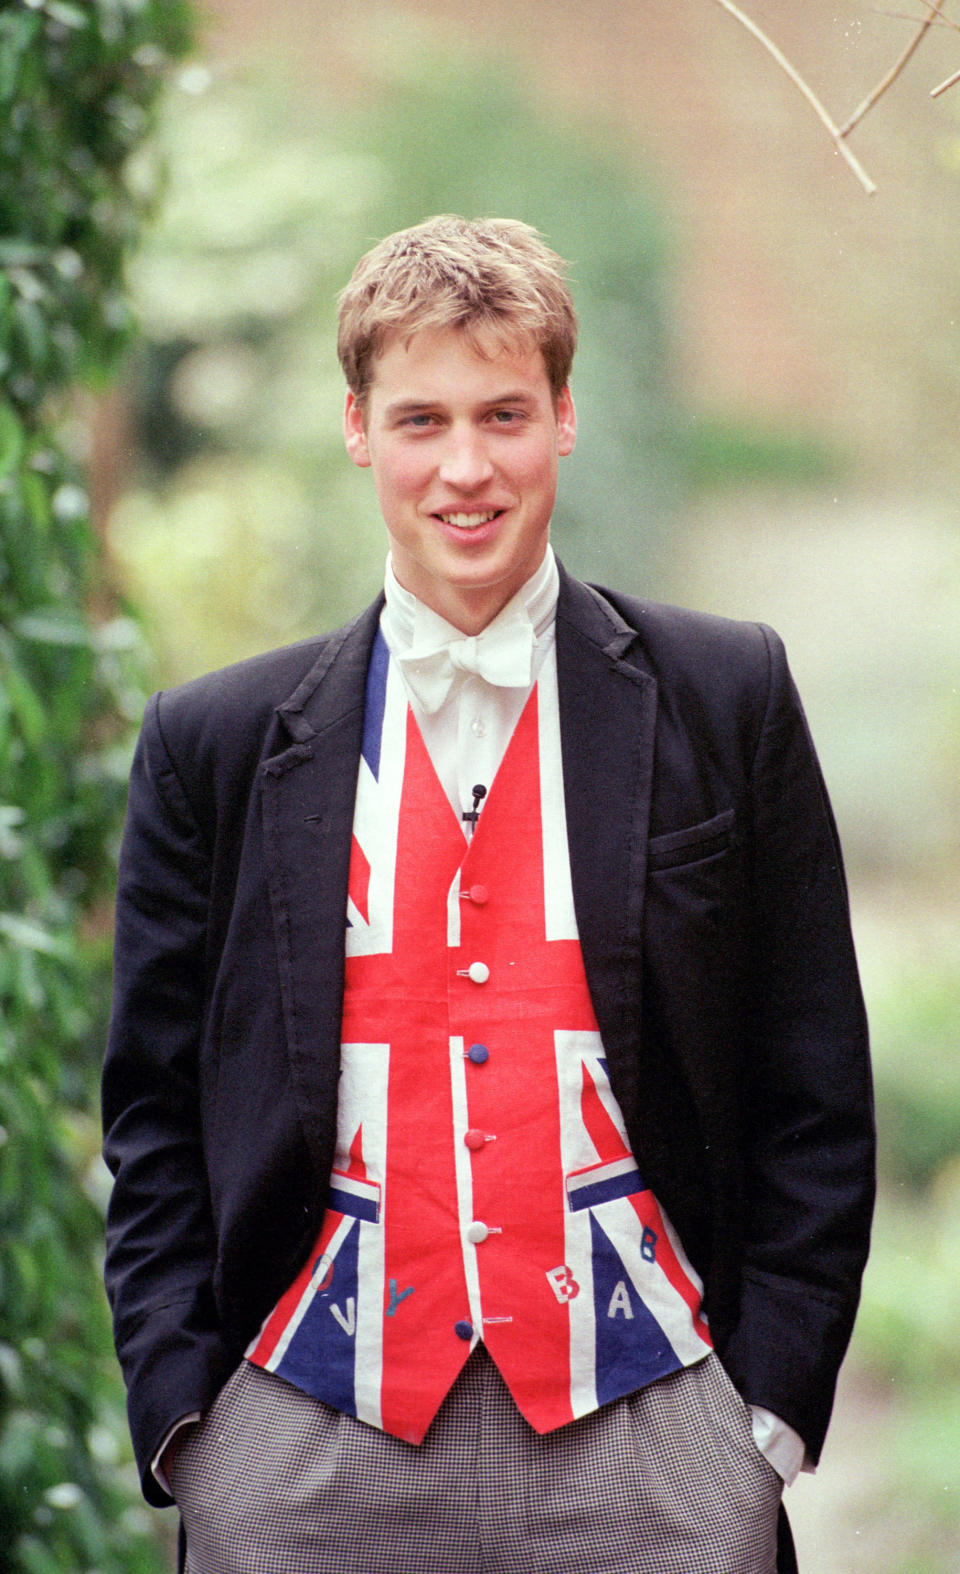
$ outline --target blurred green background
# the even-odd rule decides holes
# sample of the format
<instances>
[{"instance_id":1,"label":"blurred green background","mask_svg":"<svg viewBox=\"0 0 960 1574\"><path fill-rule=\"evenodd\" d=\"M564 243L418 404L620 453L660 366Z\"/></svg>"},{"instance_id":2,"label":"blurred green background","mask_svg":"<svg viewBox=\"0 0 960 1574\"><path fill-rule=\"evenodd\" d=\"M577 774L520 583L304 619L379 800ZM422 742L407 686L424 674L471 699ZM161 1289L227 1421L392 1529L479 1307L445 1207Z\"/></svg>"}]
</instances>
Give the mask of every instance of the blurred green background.
<instances>
[{"instance_id":1,"label":"blurred green background","mask_svg":"<svg viewBox=\"0 0 960 1574\"><path fill-rule=\"evenodd\" d=\"M960 98L928 91L960 65L960 33L933 28L909 68L854 135L879 194L866 198L789 82L721 8L547 3L353 5L347 15L326 0L207 0L190 55L186 7L41 1L0 10L0 155L19 182L3 185L0 443L0 1120L0 1209L0 1561L19 1571L168 1567L169 1519L138 1507L96 1277L104 1180L96 1155L94 1083L106 1009L110 882L131 732L148 689L342 621L377 592L385 549L370 482L342 454L334 299L360 252L386 232L440 210L523 216L571 261L583 332L574 377L581 436L563 468L554 539L569 568L601 582L775 625L785 637L838 810L875 1045L883 1188L864 1301L822 1467L788 1493L804 1574L954 1574L960 1563L960 1087L958 571L960 228ZM899 53L916 25L863 4L756 2L750 8L843 119ZM55 85L71 83L67 117Z\"/></svg>"}]
</instances>

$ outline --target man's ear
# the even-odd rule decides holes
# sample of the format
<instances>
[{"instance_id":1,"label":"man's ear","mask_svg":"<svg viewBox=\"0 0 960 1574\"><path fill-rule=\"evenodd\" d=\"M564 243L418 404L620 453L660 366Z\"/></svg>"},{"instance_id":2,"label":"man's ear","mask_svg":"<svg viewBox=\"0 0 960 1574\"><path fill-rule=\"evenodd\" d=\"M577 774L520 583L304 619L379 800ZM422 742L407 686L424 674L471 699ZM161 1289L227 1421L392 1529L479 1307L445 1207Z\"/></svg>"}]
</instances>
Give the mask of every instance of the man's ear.
<instances>
[{"instance_id":1,"label":"man's ear","mask_svg":"<svg viewBox=\"0 0 960 1574\"><path fill-rule=\"evenodd\" d=\"M565 456L571 453L575 445L577 426L576 413L573 399L569 386L565 386L557 400L556 413L558 437L558 451L560 456Z\"/></svg>"},{"instance_id":2,"label":"man's ear","mask_svg":"<svg viewBox=\"0 0 960 1574\"><path fill-rule=\"evenodd\" d=\"M361 467L369 467L371 462L369 452L362 408L352 391L347 391L344 416L344 435L347 452L354 463Z\"/></svg>"}]
</instances>

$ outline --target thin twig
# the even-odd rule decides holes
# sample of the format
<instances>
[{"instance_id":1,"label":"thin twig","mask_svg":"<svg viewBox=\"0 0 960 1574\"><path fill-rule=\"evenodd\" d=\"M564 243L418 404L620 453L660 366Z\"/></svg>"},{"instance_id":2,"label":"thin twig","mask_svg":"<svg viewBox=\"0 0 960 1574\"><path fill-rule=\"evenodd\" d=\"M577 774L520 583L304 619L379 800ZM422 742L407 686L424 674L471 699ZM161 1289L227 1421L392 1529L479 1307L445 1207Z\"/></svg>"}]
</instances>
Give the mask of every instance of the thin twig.
<instances>
[{"instance_id":1,"label":"thin twig","mask_svg":"<svg viewBox=\"0 0 960 1574\"><path fill-rule=\"evenodd\" d=\"M891 19L912 22L916 22L917 18L913 15L905 12L893 11L877 7L873 9L875 15ZM935 25L956 31L960 31L960 25L951 18L938 14L930 19ZM930 11L934 11L934 0L923 0Z\"/></svg>"},{"instance_id":2,"label":"thin twig","mask_svg":"<svg viewBox=\"0 0 960 1574\"><path fill-rule=\"evenodd\" d=\"M717 0L718 4L738 20L761 44L771 55L807 100L829 133L837 149L868 194L875 194L877 188L845 142L839 129L821 102L796 69L767 35L731 0Z\"/></svg>"},{"instance_id":3,"label":"thin twig","mask_svg":"<svg viewBox=\"0 0 960 1574\"><path fill-rule=\"evenodd\" d=\"M930 14L920 23L919 29L895 64L881 79L839 131L840 137L845 138L864 117L902 72L930 28L937 19L945 0L925 0Z\"/></svg>"},{"instance_id":4,"label":"thin twig","mask_svg":"<svg viewBox=\"0 0 960 1574\"><path fill-rule=\"evenodd\" d=\"M938 97L956 84L960 79L960 70L950 76L938 86L932 90L930 96L934 98Z\"/></svg>"}]
</instances>

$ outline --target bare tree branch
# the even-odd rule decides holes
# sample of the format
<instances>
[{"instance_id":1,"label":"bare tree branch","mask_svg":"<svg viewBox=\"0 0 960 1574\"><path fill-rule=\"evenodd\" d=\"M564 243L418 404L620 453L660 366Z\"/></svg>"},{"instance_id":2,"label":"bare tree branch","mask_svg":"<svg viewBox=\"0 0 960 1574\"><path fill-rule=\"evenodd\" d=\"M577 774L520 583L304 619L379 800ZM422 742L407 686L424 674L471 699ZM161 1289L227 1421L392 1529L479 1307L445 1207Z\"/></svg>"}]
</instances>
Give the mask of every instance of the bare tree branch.
<instances>
[{"instance_id":1,"label":"bare tree branch","mask_svg":"<svg viewBox=\"0 0 960 1574\"><path fill-rule=\"evenodd\" d=\"M876 7L874 9L876 15L900 21L917 22L916 15L905 12L895 11ZM938 14L930 19L936 26L960 32L960 25L945 15ZM922 0L929 11L934 11L936 8L933 0Z\"/></svg>"},{"instance_id":2,"label":"bare tree branch","mask_svg":"<svg viewBox=\"0 0 960 1574\"><path fill-rule=\"evenodd\" d=\"M957 71L931 91L930 96L934 98L939 96L960 81L960 71Z\"/></svg>"},{"instance_id":3,"label":"bare tree branch","mask_svg":"<svg viewBox=\"0 0 960 1574\"><path fill-rule=\"evenodd\" d=\"M897 61L862 102L852 115L839 130L839 136L845 138L872 108L902 72L930 28L938 19L944 0L925 0L929 14L921 23L919 29Z\"/></svg>"},{"instance_id":4,"label":"bare tree branch","mask_svg":"<svg viewBox=\"0 0 960 1574\"><path fill-rule=\"evenodd\" d=\"M838 151L868 194L875 194L877 188L845 142L842 133L816 95L793 65L767 35L731 0L716 0L719 5L733 16L761 43L804 96L829 133Z\"/></svg>"}]
</instances>

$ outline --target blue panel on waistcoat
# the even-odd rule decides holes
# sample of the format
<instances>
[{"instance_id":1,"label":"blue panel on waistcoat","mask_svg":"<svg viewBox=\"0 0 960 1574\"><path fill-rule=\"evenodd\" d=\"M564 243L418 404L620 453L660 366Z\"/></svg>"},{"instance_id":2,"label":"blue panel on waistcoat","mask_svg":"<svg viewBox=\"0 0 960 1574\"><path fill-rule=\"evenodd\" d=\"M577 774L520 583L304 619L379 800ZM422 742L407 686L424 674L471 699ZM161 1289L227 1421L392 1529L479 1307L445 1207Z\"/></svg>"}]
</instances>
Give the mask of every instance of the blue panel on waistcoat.
<instances>
[{"instance_id":1,"label":"blue panel on waistcoat","mask_svg":"<svg viewBox=\"0 0 960 1574\"><path fill-rule=\"evenodd\" d=\"M334 1170L331 1179L327 1202L329 1208L344 1215L378 1224L380 1217L380 1185Z\"/></svg>"},{"instance_id":2,"label":"blue panel on waistcoat","mask_svg":"<svg viewBox=\"0 0 960 1574\"><path fill-rule=\"evenodd\" d=\"M382 633L379 628L372 647L366 686L363 735L361 753L376 780L379 776L380 755L386 695L387 674L389 665L389 651Z\"/></svg>"},{"instance_id":3,"label":"blue panel on waistcoat","mask_svg":"<svg viewBox=\"0 0 960 1574\"><path fill-rule=\"evenodd\" d=\"M568 1207L574 1212L595 1207L605 1202L637 1194L646 1189L639 1171L635 1166L618 1173L609 1174L610 1166L597 1166L596 1178L592 1178L594 1172L567 1177Z\"/></svg>"},{"instance_id":4,"label":"blue panel on waistcoat","mask_svg":"<svg viewBox=\"0 0 960 1574\"><path fill-rule=\"evenodd\" d=\"M592 1213L591 1224L596 1340L596 1381L597 1401L601 1405L644 1386L677 1369L682 1364L659 1324L641 1299L620 1256Z\"/></svg>"},{"instance_id":5,"label":"blue panel on waistcoat","mask_svg":"<svg viewBox=\"0 0 960 1574\"><path fill-rule=\"evenodd\" d=\"M333 1274L325 1288L315 1296L276 1370L277 1375L345 1414L356 1416L355 1377L359 1226L355 1225L341 1245L335 1260Z\"/></svg>"}]
</instances>

